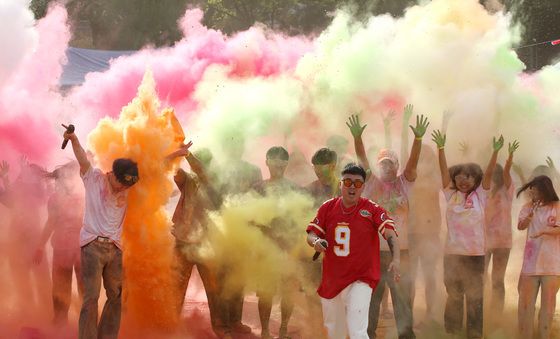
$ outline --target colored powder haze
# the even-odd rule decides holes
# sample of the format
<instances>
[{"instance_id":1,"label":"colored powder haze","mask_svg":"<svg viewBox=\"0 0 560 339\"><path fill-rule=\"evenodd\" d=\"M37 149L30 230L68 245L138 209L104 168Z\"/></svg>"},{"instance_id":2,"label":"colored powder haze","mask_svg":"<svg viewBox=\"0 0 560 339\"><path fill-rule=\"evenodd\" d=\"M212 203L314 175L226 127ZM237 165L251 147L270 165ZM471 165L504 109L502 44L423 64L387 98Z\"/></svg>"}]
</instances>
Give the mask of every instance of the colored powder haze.
<instances>
[{"instance_id":1,"label":"colored powder haze","mask_svg":"<svg viewBox=\"0 0 560 339\"><path fill-rule=\"evenodd\" d=\"M163 209L173 189L169 176L172 171L162 158L178 145L170 120L170 113L160 113L166 107L172 107L185 130L186 140L193 140L195 147L211 148L218 166L228 162L224 145L234 145L244 151L244 158L264 169L264 154L271 145L284 145L291 152L300 152L307 160L333 133L351 139L344 122L352 112L361 112L363 122L368 124L364 137L366 146L383 147L382 117L390 108L399 111L392 129L393 139L400 134L402 106L412 102L416 112L429 116L431 129L441 128L444 110L452 112L448 125L449 164L461 161L458 142L468 142L472 160L486 163L493 135L503 134L507 142L516 139L522 143L515 160L528 172L548 155L558 160L558 127L560 66L551 66L528 76L511 46L519 41L519 33L505 13L490 14L475 0L456 1L438 0L408 9L404 17L397 19L384 14L358 23L345 10L337 12L331 25L317 37L287 37L260 26L229 36L201 25L202 11L189 9L179 23L185 37L173 47L157 49L148 48L113 61L108 72L88 74L85 83L64 96L56 89L70 35L65 10L58 6L51 7L47 16L34 24L24 1L1 2L0 17L5 28L0 35L0 45L6 46L0 60L0 138L1 158L10 161L12 179L18 175L17 159L25 153L31 161L50 168L72 157L71 150L59 151L63 123L74 123L81 140L94 154L99 166L107 171L114 156L128 156L139 161L141 183L130 192L131 209L125 223L125 302L122 334L138 337L131 329L173 331L178 319L170 312L174 297L167 287L171 283L172 241L168 216ZM292 240L304 243L303 228L310 214L299 209L310 204L309 198L295 193L291 203L280 196L264 202L249 195L230 197L229 204L213 218L216 224L215 253L202 253L240 268L231 278L231 284L279 276L270 268L282 254L270 248L260 232L249 226L252 221L266 223L288 212L301 227L301 235L294 234ZM519 255L513 255L510 271L515 276L520 268ZM26 306L9 304L9 297L1 309L14 310ZM240 250L235 256L226 255L232 248ZM2 280L3 295L10 285ZM249 259L263 258L251 267ZM301 256L297 248L290 255L294 258ZM283 206L277 212L270 206ZM5 262L0 268L8 272Z\"/></svg>"}]
</instances>

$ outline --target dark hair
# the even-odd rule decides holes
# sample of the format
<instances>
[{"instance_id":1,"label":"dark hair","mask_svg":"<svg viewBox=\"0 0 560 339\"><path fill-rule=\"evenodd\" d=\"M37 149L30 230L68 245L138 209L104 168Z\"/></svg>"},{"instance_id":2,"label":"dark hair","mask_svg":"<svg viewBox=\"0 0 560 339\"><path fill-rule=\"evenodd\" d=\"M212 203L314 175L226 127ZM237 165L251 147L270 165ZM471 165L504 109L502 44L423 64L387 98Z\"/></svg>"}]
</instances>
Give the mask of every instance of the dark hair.
<instances>
[{"instance_id":1,"label":"dark hair","mask_svg":"<svg viewBox=\"0 0 560 339\"><path fill-rule=\"evenodd\" d=\"M118 182L122 184L129 187L135 184L139 179L138 168L136 163L130 159L124 158L120 158L113 161L112 169L113 173Z\"/></svg>"},{"instance_id":2,"label":"dark hair","mask_svg":"<svg viewBox=\"0 0 560 339\"><path fill-rule=\"evenodd\" d=\"M280 146L274 146L269 149L266 154L266 159L273 159L289 160L289 155L286 149Z\"/></svg>"},{"instance_id":3,"label":"dark hair","mask_svg":"<svg viewBox=\"0 0 560 339\"><path fill-rule=\"evenodd\" d=\"M554 171L548 166L542 165L537 165L533 170L529 178L532 179L538 176L548 176L549 178L552 177L552 179L555 175Z\"/></svg>"},{"instance_id":4,"label":"dark hair","mask_svg":"<svg viewBox=\"0 0 560 339\"><path fill-rule=\"evenodd\" d=\"M459 174L465 174L471 176L475 179L473 190L474 190L482 183L483 173L481 168L478 164L472 163L463 164L455 165L449 168L449 174L451 178L452 184L451 189L458 190L455 180L455 176Z\"/></svg>"},{"instance_id":5,"label":"dark hair","mask_svg":"<svg viewBox=\"0 0 560 339\"><path fill-rule=\"evenodd\" d=\"M529 182L524 185L519 189L517 193L517 197L519 197L521 193L530 188L534 187L542 194L543 198L543 203L547 204L554 201L560 201L554 189L553 184L551 180L548 176L541 175L536 177Z\"/></svg>"},{"instance_id":6,"label":"dark hair","mask_svg":"<svg viewBox=\"0 0 560 339\"><path fill-rule=\"evenodd\" d=\"M328 148L322 148L317 151L316 151L311 160L312 164L315 165L325 165L335 163L336 165L337 160L337 156L336 152Z\"/></svg>"},{"instance_id":7,"label":"dark hair","mask_svg":"<svg viewBox=\"0 0 560 339\"><path fill-rule=\"evenodd\" d=\"M345 175L346 174L358 175L362 176L362 177L365 182L366 178L366 172L363 167L360 166L353 162L351 162L346 165L341 172L341 176Z\"/></svg>"}]
</instances>

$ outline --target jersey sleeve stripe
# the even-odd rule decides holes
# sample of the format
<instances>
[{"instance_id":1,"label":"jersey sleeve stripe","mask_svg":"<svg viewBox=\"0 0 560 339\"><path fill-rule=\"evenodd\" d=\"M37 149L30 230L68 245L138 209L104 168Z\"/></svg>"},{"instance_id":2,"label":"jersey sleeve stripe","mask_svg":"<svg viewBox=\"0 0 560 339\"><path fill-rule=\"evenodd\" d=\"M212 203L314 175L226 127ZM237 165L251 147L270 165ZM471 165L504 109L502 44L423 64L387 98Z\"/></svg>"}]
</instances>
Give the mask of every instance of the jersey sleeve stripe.
<instances>
[{"instance_id":1,"label":"jersey sleeve stripe","mask_svg":"<svg viewBox=\"0 0 560 339\"><path fill-rule=\"evenodd\" d=\"M326 234L326 232L320 227L316 224L312 223L311 222L308 226L308 227L312 227L316 229L322 233L322 234Z\"/></svg>"}]
</instances>

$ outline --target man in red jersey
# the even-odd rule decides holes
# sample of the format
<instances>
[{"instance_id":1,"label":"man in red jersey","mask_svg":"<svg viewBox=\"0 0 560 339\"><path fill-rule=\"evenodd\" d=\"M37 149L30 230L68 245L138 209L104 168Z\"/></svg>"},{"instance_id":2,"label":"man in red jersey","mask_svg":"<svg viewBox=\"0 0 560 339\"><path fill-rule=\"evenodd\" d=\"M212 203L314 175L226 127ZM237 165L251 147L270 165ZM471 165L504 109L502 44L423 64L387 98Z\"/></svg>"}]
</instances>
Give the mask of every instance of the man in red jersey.
<instances>
[{"instance_id":1,"label":"man in red jersey","mask_svg":"<svg viewBox=\"0 0 560 339\"><path fill-rule=\"evenodd\" d=\"M324 321L330 339L345 339L347 334L352 339L369 339L367 334L369 305L372 292L380 278L380 256L378 231L387 242L392 254L392 261L389 268L397 282L400 277L399 270L400 255L399 245L393 222L384 209L370 200L361 197L366 176L365 170L353 162L344 167L340 184L342 196L328 200L319 209L317 215L307 228L307 243L319 252L324 252L322 279L317 292L321 298Z\"/></svg>"}]
</instances>

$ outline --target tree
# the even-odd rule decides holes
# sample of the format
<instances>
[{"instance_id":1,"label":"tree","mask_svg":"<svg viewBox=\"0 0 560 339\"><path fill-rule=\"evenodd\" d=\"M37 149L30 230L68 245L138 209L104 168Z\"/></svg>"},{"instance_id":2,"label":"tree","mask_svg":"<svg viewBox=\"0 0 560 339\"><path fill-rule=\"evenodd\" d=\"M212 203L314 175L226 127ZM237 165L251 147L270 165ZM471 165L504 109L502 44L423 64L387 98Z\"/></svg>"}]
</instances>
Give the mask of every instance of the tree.
<instances>
[{"instance_id":1,"label":"tree","mask_svg":"<svg viewBox=\"0 0 560 339\"><path fill-rule=\"evenodd\" d=\"M507 11L511 12L515 23L519 24L523 27L522 40L520 44L521 48L516 49L520 58L527 66L529 71L536 71L547 65L560 56L560 46L553 46L549 44L545 44L528 47L522 47L529 45L552 40L560 39L560 1L556 0L537 0L533 1L515 0L505 0L504 4Z\"/></svg>"}]
</instances>

